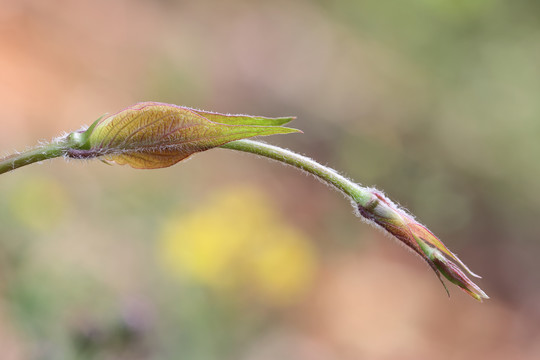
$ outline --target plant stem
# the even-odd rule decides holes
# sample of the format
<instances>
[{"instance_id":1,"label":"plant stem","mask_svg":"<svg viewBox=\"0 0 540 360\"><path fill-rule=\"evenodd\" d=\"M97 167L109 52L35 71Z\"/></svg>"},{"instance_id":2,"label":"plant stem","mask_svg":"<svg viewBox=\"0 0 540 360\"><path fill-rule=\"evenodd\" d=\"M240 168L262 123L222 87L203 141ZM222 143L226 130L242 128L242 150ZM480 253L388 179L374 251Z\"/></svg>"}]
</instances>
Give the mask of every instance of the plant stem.
<instances>
[{"instance_id":1,"label":"plant stem","mask_svg":"<svg viewBox=\"0 0 540 360\"><path fill-rule=\"evenodd\" d=\"M220 147L240 151L251 153L262 156L293 166L309 173L326 183L334 187L349 197L358 205L363 206L367 206L372 197L371 191L357 184L346 178L333 169L322 165L307 157L282 148L257 141L249 140L244 139L230 142Z\"/></svg>"},{"instance_id":2,"label":"plant stem","mask_svg":"<svg viewBox=\"0 0 540 360\"><path fill-rule=\"evenodd\" d=\"M0 159L0 174L2 174L16 169L23 166L42 161L55 158L64 155L67 149L67 143L63 141L57 141L59 142L54 142L31 149L20 153L11 155L4 158Z\"/></svg>"}]
</instances>

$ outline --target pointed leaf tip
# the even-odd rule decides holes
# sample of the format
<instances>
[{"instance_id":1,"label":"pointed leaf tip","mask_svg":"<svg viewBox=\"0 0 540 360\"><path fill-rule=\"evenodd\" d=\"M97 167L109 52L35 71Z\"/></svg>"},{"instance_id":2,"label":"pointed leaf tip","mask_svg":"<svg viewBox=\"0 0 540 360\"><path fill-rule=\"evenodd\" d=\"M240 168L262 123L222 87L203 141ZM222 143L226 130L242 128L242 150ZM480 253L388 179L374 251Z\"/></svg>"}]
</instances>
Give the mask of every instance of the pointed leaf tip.
<instances>
[{"instance_id":1,"label":"pointed leaf tip","mask_svg":"<svg viewBox=\"0 0 540 360\"><path fill-rule=\"evenodd\" d=\"M480 302L484 299L489 299L489 297L481 288L468 278L458 266L450 260L446 258L444 254L435 249L428 255L429 260L435 265L436 269L450 281L461 288L461 289Z\"/></svg>"},{"instance_id":2,"label":"pointed leaf tip","mask_svg":"<svg viewBox=\"0 0 540 360\"><path fill-rule=\"evenodd\" d=\"M226 114L190 109L192 111L206 118L211 121L218 123L232 125L242 125L265 126L281 126L288 123L297 117L279 117L275 118L245 115L235 114L237 115Z\"/></svg>"}]
</instances>

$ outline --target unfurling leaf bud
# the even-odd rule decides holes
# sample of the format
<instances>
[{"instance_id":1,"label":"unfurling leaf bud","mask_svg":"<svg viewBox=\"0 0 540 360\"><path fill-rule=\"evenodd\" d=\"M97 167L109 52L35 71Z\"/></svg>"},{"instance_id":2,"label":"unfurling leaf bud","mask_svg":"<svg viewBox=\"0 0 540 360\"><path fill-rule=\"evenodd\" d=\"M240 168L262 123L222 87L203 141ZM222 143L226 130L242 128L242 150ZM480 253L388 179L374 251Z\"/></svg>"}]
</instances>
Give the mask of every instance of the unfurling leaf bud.
<instances>
[{"instance_id":1,"label":"unfurling leaf bud","mask_svg":"<svg viewBox=\"0 0 540 360\"><path fill-rule=\"evenodd\" d=\"M359 213L369 221L383 228L396 238L401 241L417 253L430 265L446 288L439 274L444 275L449 281L457 285L474 298L480 301L483 299L489 299L486 293L479 288L476 284L472 282L456 264L457 263L472 276L479 277L468 269L466 265L454 254L429 230L423 225L416 221L413 216L401 209L379 191L371 189L371 199L368 200L365 205L358 205Z\"/></svg>"},{"instance_id":2,"label":"unfurling leaf bud","mask_svg":"<svg viewBox=\"0 0 540 360\"><path fill-rule=\"evenodd\" d=\"M97 157L120 164L127 164L134 168L143 169L153 169L171 166L195 153L217 147L232 141L257 136L292 133L301 131L280 126L294 119L293 117L277 118L256 117L245 115L228 115L197 110L168 104L152 102L143 102L123 110L118 113L96 121L91 127L79 136L78 147L68 151L67 155L76 158L92 158Z\"/></svg>"}]
</instances>

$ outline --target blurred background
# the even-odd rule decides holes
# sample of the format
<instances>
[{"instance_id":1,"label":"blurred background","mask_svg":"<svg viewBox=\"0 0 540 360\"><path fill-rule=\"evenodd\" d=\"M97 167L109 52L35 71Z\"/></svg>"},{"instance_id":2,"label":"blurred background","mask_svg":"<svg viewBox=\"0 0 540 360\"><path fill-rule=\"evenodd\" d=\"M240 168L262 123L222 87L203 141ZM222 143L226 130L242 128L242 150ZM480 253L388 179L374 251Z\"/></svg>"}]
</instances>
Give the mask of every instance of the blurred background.
<instances>
[{"instance_id":1,"label":"blurred background","mask_svg":"<svg viewBox=\"0 0 540 360\"><path fill-rule=\"evenodd\" d=\"M169 169L145 171L95 162L53 160L5 174L0 179L0 346L2 359L238 359L242 360L415 359L538 359L540 352L540 247L538 221L540 214L540 2L533 0L424 0L386 1L366 0L232 1L116 0L74 1L2 0L0 8L0 152L4 155L90 124L102 114L112 113L140 101L160 101L226 113L299 117L292 125L305 133L270 137L268 141L308 155L366 185L378 187L415 214L474 270L485 278L477 282L492 298L481 305L452 285L450 300L430 268L420 259L378 231L360 222L342 196L300 172L253 156L220 149L202 153Z\"/></svg>"}]
</instances>

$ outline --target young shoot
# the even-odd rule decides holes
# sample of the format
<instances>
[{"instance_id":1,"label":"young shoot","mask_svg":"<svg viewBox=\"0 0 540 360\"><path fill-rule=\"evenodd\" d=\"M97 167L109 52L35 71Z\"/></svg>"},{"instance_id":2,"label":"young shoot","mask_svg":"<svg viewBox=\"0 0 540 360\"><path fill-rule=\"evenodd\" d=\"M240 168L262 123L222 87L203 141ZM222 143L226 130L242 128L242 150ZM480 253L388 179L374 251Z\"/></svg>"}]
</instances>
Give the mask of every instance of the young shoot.
<instances>
[{"instance_id":1,"label":"young shoot","mask_svg":"<svg viewBox=\"0 0 540 360\"><path fill-rule=\"evenodd\" d=\"M136 169L157 169L171 166L196 153L216 148L223 148L251 153L284 163L309 173L338 190L351 200L357 213L365 220L393 236L419 254L430 266L442 282L441 274L474 298L480 301L489 298L466 274L479 278L429 230L406 211L400 208L380 191L362 186L307 157L279 147L248 139L257 136L293 133L302 131L282 126L291 121L294 117L271 118L256 116L221 114L168 104L152 102L142 102L114 114L97 120L88 128L73 132L35 148L0 159L0 174L34 163L58 157L81 159L97 159L122 165L126 164Z\"/></svg>"}]
</instances>

